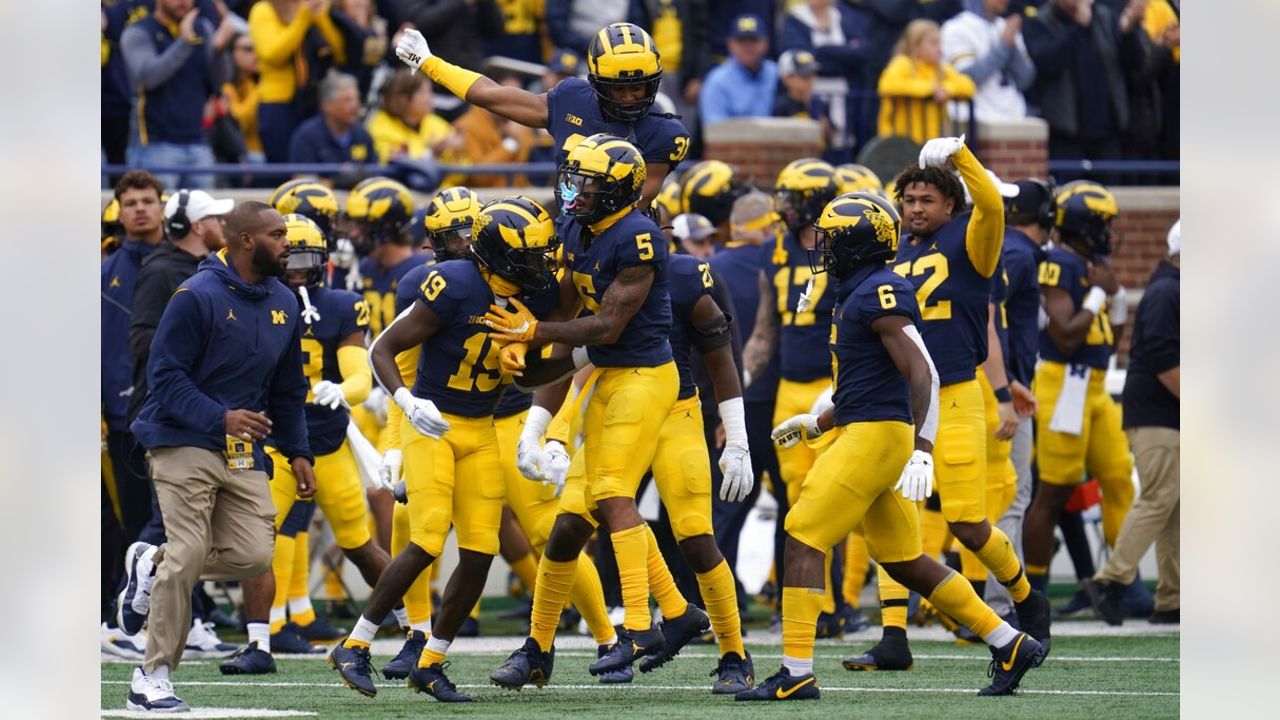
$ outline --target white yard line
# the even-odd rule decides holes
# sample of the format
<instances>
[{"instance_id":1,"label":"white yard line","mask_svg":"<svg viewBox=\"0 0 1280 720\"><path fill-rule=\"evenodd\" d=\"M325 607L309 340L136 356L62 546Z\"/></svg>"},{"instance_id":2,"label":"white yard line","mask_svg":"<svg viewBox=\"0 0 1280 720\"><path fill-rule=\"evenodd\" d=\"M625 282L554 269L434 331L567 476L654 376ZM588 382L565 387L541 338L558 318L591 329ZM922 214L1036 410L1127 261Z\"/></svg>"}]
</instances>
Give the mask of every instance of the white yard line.
<instances>
[{"instance_id":1,"label":"white yard line","mask_svg":"<svg viewBox=\"0 0 1280 720\"><path fill-rule=\"evenodd\" d=\"M270 718L315 716L319 713L312 712L250 708L194 708L187 712L180 713L177 717L202 719L207 718ZM111 718L154 718L157 714L135 711L108 709L103 709L101 716Z\"/></svg>"}]
</instances>

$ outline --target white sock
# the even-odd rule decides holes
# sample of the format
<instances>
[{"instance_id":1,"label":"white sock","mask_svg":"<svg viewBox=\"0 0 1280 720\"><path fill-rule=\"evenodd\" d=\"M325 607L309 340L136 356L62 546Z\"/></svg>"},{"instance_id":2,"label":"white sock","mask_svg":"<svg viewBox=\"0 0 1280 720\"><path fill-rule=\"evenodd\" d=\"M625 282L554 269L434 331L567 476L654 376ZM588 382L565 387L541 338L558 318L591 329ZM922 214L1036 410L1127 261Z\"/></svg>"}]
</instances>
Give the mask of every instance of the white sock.
<instances>
[{"instance_id":1,"label":"white sock","mask_svg":"<svg viewBox=\"0 0 1280 720\"><path fill-rule=\"evenodd\" d=\"M314 610L309 596L303 596L301 597L288 599L288 608L291 615L296 616L312 610Z\"/></svg>"},{"instance_id":2,"label":"white sock","mask_svg":"<svg viewBox=\"0 0 1280 720\"><path fill-rule=\"evenodd\" d=\"M437 636L432 636L427 643L426 648L444 655L447 653L452 641L443 639Z\"/></svg>"},{"instance_id":3,"label":"white sock","mask_svg":"<svg viewBox=\"0 0 1280 720\"><path fill-rule=\"evenodd\" d=\"M144 670L144 674L157 679L166 680L169 678L169 667L166 665L159 665L150 672Z\"/></svg>"},{"instance_id":4,"label":"white sock","mask_svg":"<svg viewBox=\"0 0 1280 720\"><path fill-rule=\"evenodd\" d=\"M409 621L407 610L404 606L393 609L393 613L397 621L399 627L404 628L410 627L411 623Z\"/></svg>"},{"instance_id":5,"label":"white sock","mask_svg":"<svg viewBox=\"0 0 1280 720\"><path fill-rule=\"evenodd\" d=\"M286 610L284 606L277 607L273 606L270 610L269 615L269 622L272 624L279 622L283 623L286 619Z\"/></svg>"},{"instance_id":6,"label":"white sock","mask_svg":"<svg viewBox=\"0 0 1280 720\"><path fill-rule=\"evenodd\" d=\"M983 637L984 641L991 647L996 648L1002 647L1015 640L1020 633L1006 622L1001 622L999 626Z\"/></svg>"},{"instance_id":7,"label":"white sock","mask_svg":"<svg viewBox=\"0 0 1280 720\"><path fill-rule=\"evenodd\" d=\"M429 619L422 622L409 624L410 629L414 631L419 631L430 637L431 629L431 622Z\"/></svg>"},{"instance_id":8,"label":"white sock","mask_svg":"<svg viewBox=\"0 0 1280 720\"><path fill-rule=\"evenodd\" d=\"M246 625L248 636L248 641L251 643L257 641L259 649L270 654L270 632L268 623L256 622L251 622Z\"/></svg>"},{"instance_id":9,"label":"white sock","mask_svg":"<svg viewBox=\"0 0 1280 720\"><path fill-rule=\"evenodd\" d=\"M811 674L813 670L813 659L798 659L783 655L782 660L782 664L792 677L796 677Z\"/></svg>"},{"instance_id":10,"label":"white sock","mask_svg":"<svg viewBox=\"0 0 1280 720\"><path fill-rule=\"evenodd\" d=\"M371 643L376 633L379 628L379 624L371 621L361 614L355 627L352 631L350 637L353 640L365 643Z\"/></svg>"}]
</instances>

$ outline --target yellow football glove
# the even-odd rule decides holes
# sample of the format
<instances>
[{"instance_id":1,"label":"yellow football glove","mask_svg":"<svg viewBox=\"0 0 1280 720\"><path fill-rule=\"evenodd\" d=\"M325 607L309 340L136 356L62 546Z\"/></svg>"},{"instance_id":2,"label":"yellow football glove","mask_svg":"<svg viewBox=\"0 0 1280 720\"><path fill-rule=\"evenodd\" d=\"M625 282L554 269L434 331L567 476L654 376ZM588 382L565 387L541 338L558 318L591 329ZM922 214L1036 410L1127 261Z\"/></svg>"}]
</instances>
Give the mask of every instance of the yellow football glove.
<instances>
[{"instance_id":1,"label":"yellow football glove","mask_svg":"<svg viewBox=\"0 0 1280 720\"><path fill-rule=\"evenodd\" d=\"M492 305L485 317L485 323L488 327L514 341L521 342L529 342L535 334L538 320L518 299L509 298L510 309Z\"/></svg>"},{"instance_id":2,"label":"yellow football glove","mask_svg":"<svg viewBox=\"0 0 1280 720\"><path fill-rule=\"evenodd\" d=\"M522 375L526 365L525 357L528 350L527 342L513 342L501 346L499 353L500 366L503 374L518 377Z\"/></svg>"}]
</instances>

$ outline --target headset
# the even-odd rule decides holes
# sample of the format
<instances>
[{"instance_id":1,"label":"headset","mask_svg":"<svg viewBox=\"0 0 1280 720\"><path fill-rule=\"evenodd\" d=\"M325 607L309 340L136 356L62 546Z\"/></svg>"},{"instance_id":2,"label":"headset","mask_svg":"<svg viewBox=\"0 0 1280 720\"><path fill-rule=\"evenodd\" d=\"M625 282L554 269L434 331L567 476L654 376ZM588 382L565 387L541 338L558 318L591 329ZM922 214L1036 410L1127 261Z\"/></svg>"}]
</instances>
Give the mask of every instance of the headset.
<instances>
[{"instance_id":1,"label":"headset","mask_svg":"<svg viewBox=\"0 0 1280 720\"><path fill-rule=\"evenodd\" d=\"M191 233L192 224L187 215L187 206L191 192L185 189L178 192L177 206L173 215L166 223L166 231L171 240L181 240Z\"/></svg>"}]
</instances>

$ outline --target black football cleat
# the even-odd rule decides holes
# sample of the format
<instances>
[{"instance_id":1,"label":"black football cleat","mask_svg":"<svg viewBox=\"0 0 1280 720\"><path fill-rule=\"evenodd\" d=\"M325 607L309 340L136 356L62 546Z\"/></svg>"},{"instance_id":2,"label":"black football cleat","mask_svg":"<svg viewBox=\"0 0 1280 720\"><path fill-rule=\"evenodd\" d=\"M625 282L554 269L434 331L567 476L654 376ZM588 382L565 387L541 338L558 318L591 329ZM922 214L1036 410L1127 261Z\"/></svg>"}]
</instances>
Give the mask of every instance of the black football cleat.
<instances>
[{"instance_id":1,"label":"black football cleat","mask_svg":"<svg viewBox=\"0 0 1280 720\"><path fill-rule=\"evenodd\" d=\"M238 651L218 667L222 675L244 675L271 674L277 672L275 661L271 654L258 648L257 640L249 643Z\"/></svg>"},{"instance_id":2,"label":"black football cleat","mask_svg":"<svg viewBox=\"0 0 1280 720\"><path fill-rule=\"evenodd\" d=\"M309 654L324 653L323 649L314 648L299 632L298 626L292 623L287 623L277 632L271 634L270 639L273 652L284 654Z\"/></svg>"},{"instance_id":3,"label":"black football cleat","mask_svg":"<svg viewBox=\"0 0 1280 720\"><path fill-rule=\"evenodd\" d=\"M589 667L589 673L594 676L628 667L642 657L664 652L664 636L660 630L652 628L642 631L623 630L619 635L618 640L607 653Z\"/></svg>"},{"instance_id":4,"label":"black football cleat","mask_svg":"<svg viewBox=\"0 0 1280 720\"><path fill-rule=\"evenodd\" d=\"M385 665L382 670L383 677L397 680L406 679L416 666L420 656L427 643L428 638L424 632L411 629L407 634L406 641L394 659Z\"/></svg>"},{"instance_id":5,"label":"black football cleat","mask_svg":"<svg viewBox=\"0 0 1280 720\"><path fill-rule=\"evenodd\" d=\"M1180 608L1176 609L1163 611L1154 611L1147 619L1150 624L1164 625L1162 624L1180 624Z\"/></svg>"},{"instance_id":6,"label":"black football cleat","mask_svg":"<svg viewBox=\"0 0 1280 720\"><path fill-rule=\"evenodd\" d=\"M495 684L508 689L520 690L525 685L532 684L540 688L546 685L552 673L554 664L554 645L550 651L543 651L533 638L527 638L524 644L510 655L504 663L490 675L490 679Z\"/></svg>"},{"instance_id":7,"label":"black football cleat","mask_svg":"<svg viewBox=\"0 0 1280 720\"><path fill-rule=\"evenodd\" d=\"M660 625L662 645L657 652L646 653L651 656L640 664L639 669L643 672L649 672L662 666L673 658L688 644L698 639L710 629L710 619L702 609L690 603L684 613L674 618L664 620Z\"/></svg>"},{"instance_id":8,"label":"black football cleat","mask_svg":"<svg viewBox=\"0 0 1280 720\"><path fill-rule=\"evenodd\" d=\"M844 637L843 619L839 614L822 612L818 618L815 633L815 639L839 639Z\"/></svg>"},{"instance_id":9,"label":"black football cleat","mask_svg":"<svg viewBox=\"0 0 1280 720\"><path fill-rule=\"evenodd\" d=\"M791 676L784 666L778 672L756 687L738 692L734 697L736 701L815 700L820 698L820 690L812 673L796 677Z\"/></svg>"},{"instance_id":10,"label":"black football cleat","mask_svg":"<svg viewBox=\"0 0 1280 720\"><path fill-rule=\"evenodd\" d=\"M1000 648L991 648L992 659L988 669L988 677L992 678L992 683L978 692L979 696L1013 695L1022 678L1028 670L1037 667L1043 662L1045 655L1044 649L1033 637L1021 631L1014 640Z\"/></svg>"},{"instance_id":11,"label":"black football cleat","mask_svg":"<svg viewBox=\"0 0 1280 720\"><path fill-rule=\"evenodd\" d=\"M1015 603L1015 611L1018 617L1020 629L1035 639L1042 649L1045 655L1049 654L1050 648L1051 605L1043 592L1033 589L1025 600L1019 603Z\"/></svg>"},{"instance_id":12,"label":"black football cleat","mask_svg":"<svg viewBox=\"0 0 1280 720\"><path fill-rule=\"evenodd\" d=\"M857 608L850 605L845 605L839 612L840 617L843 628L845 634L853 634L868 629L871 625L870 620Z\"/></svg>"},{"instance_id":13,"label":"black football cleat","mask_svg":"<svg viewBox=\"0 0 1280 720\"><path fill-rule=\"evenodd\" d=\"M753 664L749 651L744 659L735 652L730 652L721 657L717 667L711 674L717 677L712 689L713 694L735 694L751 689L754 684L754 671Z\"/></svg>"},{"instance_id":14,"label":"black football cleat","mask_svg":"<svg viewBox=\"0 0 1280 720\"><path fill-rule=\"evenodd\" d=\"M1081 583L1096 614L1110 626L1121 626L1124 620L1123 599L1125 588L1114 582L1095 582L1091 580L1086 580Z\"/></svg>"},{"instance_id":15,"label":"black football cleat","mask_svg":"<svg viewBox=\"0 0 1280 720\"><path fill-rule=\"evenodd\" d=\"M846 659L842 663L845 669L851 671L911 671L914 667L914 663L906 637L898 638L890 636L882 637L881 641L860 656Z\"/></svg>"},{"instance_id":16,"label":"black football cleat","mask_svg":"<svg viewBox=\"0 0 1280 720\"><path fill-rule=\"evenodd\" d=\"M605 672L598 676L600 684L627 684L633 681L635 674L635 669L631 666L627 666L619 669ZM612 645L602 644L597 646L597 659L602 658L606 656L612 648Z\"/></svg>"},{"instance_id":17,"label":"black football cleat","mask_svg":"<svg viewBox=\"0 0 1280 720\"><path fill-rule=\"evenodd\" d=\"M415 667L408 678L408 686L420 693L426 692L440 702L453 703L473 702L471 697L458 691L455 685L447 677L443 672L449 663L438 663L425 668Z\"/></svg>"},{"instance_id":18,"label":"black football cleat","mask_svg":"<svg viewBox=\"0 0 1280 720\"><path fill-rule=\"evenodd\" d=\"M333 648L328 657L329 665L338 671L343 682L349 687L368 697L375 697L377 692L372 676L373 672L370 649L366 646L346 647L341 642Z\"/></svg>"},{"instance_id":19,"label":"black football cleat","mask_svg":"<svg viewBox=\"0 0 1280 720\"><path fill-rule=\"evenodd\" d=\"M309 642L330 642L342 639L347 636L349 631L343 628L335 627L322 618L318 617L304 626L295 625L300 636Z\"/></svg>"}]
</instances>

